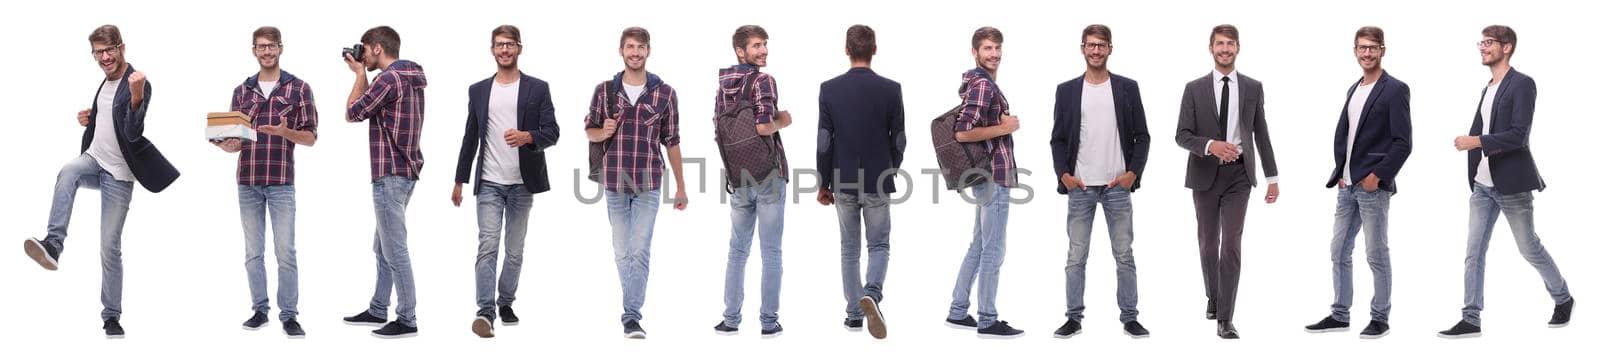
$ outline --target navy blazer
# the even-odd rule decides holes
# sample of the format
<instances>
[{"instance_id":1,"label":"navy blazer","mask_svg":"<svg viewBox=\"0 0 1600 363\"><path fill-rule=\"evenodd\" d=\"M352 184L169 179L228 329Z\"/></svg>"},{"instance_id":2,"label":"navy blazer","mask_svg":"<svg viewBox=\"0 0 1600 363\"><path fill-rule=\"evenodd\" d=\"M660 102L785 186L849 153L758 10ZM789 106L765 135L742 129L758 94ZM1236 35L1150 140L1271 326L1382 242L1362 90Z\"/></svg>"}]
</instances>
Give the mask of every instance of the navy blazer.
<instances>
[{"instance_id":1,"label":"navy blazer","mask_svg":"<svg viewBox=\"0 0 1600 363\"><path fill-rule=\"evenodd\" d=\"M892 193L896 192L894 179L903 159L906 142L904 131L904 106L900 84L878 75L868 68L853 68L845 73L821 84L819 95L819 112L817 162L821 185L825 189L840 193Z\"/></svg>"},{"instance_id":2,"label":"navy blazer","mask_svg":"<svg viewBox=\"0 0 1600 363\"><path fill-rule=\"evenodd\" d=\"M1120 142L1126 169L1137 174L1131 192L1138 189L1144 176L1143 171L1148 159L1150 136L1148 132L1145 113L1137 81L1111 73L1113 99ZM1056 174L1054 178L1058 193L1067 195L1069 191L1059 180L1063 174L1077 175L1075 171L1080 144L1082 93L1084 78L1081 76L1057 85L1053 128L1050 141Z\"/></svg>"},{"instance_id":3,"label":"navy blazer","mask_svg":"<svg viewBox=\"0 0 1600 363\"><path fill-rule=\"evenodd\" d=\"M1409 101L1409 85L1391 76L1385 71L1374 85L1363 106L1353 145L1347 147L1350 121L1348 115L1349 104L1355 90L1360 84L1360 79L1347 92L1347 100L1340 110L1333 141L1335 166L1325 186L1330 188L1336 186L1342 176L1347 160L1351 160L1350 168L1351 184L1359 184L1368 174L1375 174L1379 179L1379 189L1397 193L1396 176L1412 150L1411 141L1412 131Z\"/></svg>"},{"instance_id":4,"label":"navy blazer","mask_svg":"<svg viewBox=\"0 0 1600 363\"><path fill-rule=\"evenodd\" d=\"M152 95L152 85L147 81L144 86L144 97L142 104L131 106L131 94L127 79L135 70L131 64L126 67L113 99L112 119L118 146L128 166L138 183L151 193L159 193L173 183L181 174L143 134L147 109ZM95 121L100 110L97 102L91 102L92 106L89 116L91 121L83 133L80 153L87 151L93 141L97 124ZM95 99L99 98L98 90Z\"/></svg>"},{"instance_id":5,"label":"navy blazer","mask_svg":"<svg viewBox=\"0 0 1600 363\"><path fill-rule=\"evenodd\" d=\"M1477 172L1480 160L1487 156L1494 188L1502 195L1519 193L1544 189L1546 185L1538 173L1528 144L1536 98L1536 86L1533 79L1513 68L1503 78L1497 90L1492 111L1492 126L1488 132L1484 132L1482 115L1476 112L1469 136L1480 136L1481 149L1469 151L1467 157L1467 181L1470 190ZM1480 96L1480 105L1474 110L1481 110L1483 101Z\"/></svg>"},{"instance_id":6,"label":"navy blazer","mask_svg":"<svg viewBox=\"0 0 1600 363\"><path fill-rule=\"evenodd\" d=\"M544 150L557 142L560 133L550 95L548 83L525 74L521 74L517 105L517 130L531 132L534 142L518 148L518 160L524 188L531 193L537 194L550 190ZM470 174L474 182L473 195L477 195L481 189L481 167L473 169L474 158L480 166L483 160L482 149L483 142L504 143L503 131L491 133L487 128L489 113L489 100L494 76L469 86L469 100L468 113L456 170L455 183L467 183Z\"/></svg>"}]
</instances>

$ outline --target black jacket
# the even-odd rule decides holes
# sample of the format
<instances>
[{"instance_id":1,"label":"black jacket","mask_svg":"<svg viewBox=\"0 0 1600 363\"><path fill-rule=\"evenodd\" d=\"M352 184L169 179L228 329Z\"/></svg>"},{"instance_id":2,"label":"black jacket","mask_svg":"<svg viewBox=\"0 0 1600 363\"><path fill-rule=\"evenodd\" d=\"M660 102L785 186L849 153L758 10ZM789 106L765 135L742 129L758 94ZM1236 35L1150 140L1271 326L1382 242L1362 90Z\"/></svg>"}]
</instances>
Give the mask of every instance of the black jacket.
<instances>
[{"instance_id":1,"label":"black jacket","mask_svg":"<svg viewBox=\"0 0 1600 363\"><path fill-rule=\"evenodd\" d=\"M131 64L126 67L113 99L112 119L119 148L137 182L152 193L159 193L173 183L181 174L143 134L147 109L152 95L152 85L147 81L144 86L144 98L141 105L131 105L131 95L127 79L135 70ZM92 106L89 117L92 122L85 128L82 138L80 153L87 151L93 141L97 124L93 121L101 111L97 102L91 102ZM95 99L100 98L97 91Z\"/></svg>"},{"instance_id":2,"label":"black jacket","mask_svg":"<svg viewBox=\"0 0 1600 363\"><path fill-rule=\"evenodd\" d=\"M517 102L518 130L530 132L533 137L533 143L518 148L518 159L524 188L535 195L551 189L543 150L557 143L559 132L547 83L522 73ZM504 143L503 132L491 132L487 128L489 112L488 105L494 76L469 86L469 98L468 113L456 170L455 183L468 183L469 174L474 182L473 194L477 195L481 188L482 167L473 169L475 158L480 167L483 159L481 147L486 137L489 142Z\"/></svg>"}]
</instances>

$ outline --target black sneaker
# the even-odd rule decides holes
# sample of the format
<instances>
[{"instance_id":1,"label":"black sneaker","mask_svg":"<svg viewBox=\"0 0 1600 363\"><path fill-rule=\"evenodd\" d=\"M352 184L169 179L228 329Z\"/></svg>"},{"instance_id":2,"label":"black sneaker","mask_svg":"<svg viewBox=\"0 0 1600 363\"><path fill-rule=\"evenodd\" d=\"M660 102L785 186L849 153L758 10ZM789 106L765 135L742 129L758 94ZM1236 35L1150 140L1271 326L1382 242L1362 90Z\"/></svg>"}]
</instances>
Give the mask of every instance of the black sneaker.
<instances>
[{"instance_id":1,"label":"black sneaker","mask_svg":"<svg viewBox=\"0 0 1600 363\"><path fill-rule=\"evenodd\" d=\"M1377 321L1375 320L1370 322L1368 326L1361 331L1360 336L1361 339L1376 339L1384 337L1388 334L1390 329L1389 324L1383 321Z\"/></svg>"},{"instance_id":2,"label":"black sneaker","mask_svg":"<svg viewBox=\"0 0 1600 363\"><path fill-rule=\"evenodd\" d=\"M1217 334L1221 339L1232 340L1241 339L1237 330L1230 321L1218 320Z\"/></svg>"},{"instance_id":3,"label":"black sneaker","mask_svg":"<svg viewBox=\"0 0 1600 363\"><path fill-rule=\"evenodd\" d=\"M1439 337L1450 339L1472 338L1481 337L1481 330L1479 326L1469 323L1464 320L1459 322L1454 326L1448 330L1438 332Z\"/></svg>"},{"instance_id":4,"label":"black sneaker","mask_svg":"<svg viewBox=\"0 0 1600 363\"><path fill-rule=\"evenodd\" d=\"M1009 326L1008 322L1004 321L997 321L989 326L978 330L978 336L981 338L987 338L1004 339L1015 338L1023 336L1024 330L1015 329Z\"/></svg>"},{"instance_id":5,"label":"black sneaker","mask_svg":"<svg viewBox=\"0 0 1600 363\"><path fill-rule=\"evenodd\" d=\"M1570 298L1567 302L1556 306L1552 317L1548 324L1549 327L1554 328L1558 328L1565 327L1569 323L1572 310L1575 304L1575 299Z\"/></svg>"},{"instance_id":6,"label":"black sneaker","mask_svg":"<svg viewBox=\"0 0 1600 363\"><path fill-rule=\"evenodd\" d=\"M624 322L624 337L628 339L645 339L647 335L645 331L636 320L631 320Z\"/></svg>"},{"instance_id":7,"label":"black sneaker","mask_svg":"<svg viewBox=\"0 0 1600 363\"><path fill-rule=\"evenodd\" d=\"M1081 333L1081 323L1077 320L1069 320L1056 330L1053 335L1054 337L1063 339L1070 338Z\"/></svg>"},{"instance_id":8,"label":"black sneaker","mask_svg":"<svg viewBox=\"0 0 1600 363\"><path fill-rule=\"evenodd\" d=\"M485 315L479 315L474 320L471 327L472 332L481 338L493 338L494 336L493 320Z\"/></svg>"},{"instance_id":9,"label":"black sneaker","mask_svg":"<svg viewBox=\"0 0 1600 363\"><path fill-rule=\"evenodd\" d=\"M385 324L382 328L372 331L372 335L376 337L386 339L407 338L416 336L419 328L407 326L396 321Z\"/></svg>"},{"instance_id":10,"label":"black sneaker","mask_svg":"<svg viewBox=\"0 0 1600 363\"><path fill-rule=\"evenodd\" d=\"M42 267L47 270L54 271L58 269L58 259L60 254L59 250L47 243L44 243L34 238L27 238L24 243L25 253Z\"/></svg>"},{"instance_id":11,"label":"black sneaker","mask_svg":"<svg viewBox=\"0 0 1600 363\"><path fill-rule=\"evenodd\" d=\"M305 332L299 322L295 319L292 318L283 322L283 329L286 335L291 339L299 339L304 338Z\"/></svg>"},{"instance_id":12,"label":"black sneaker","mask_svg":"<svg viewBox=\"0 0 1600 363\"><path fill-rule=\"evenodd\" d=\"M257 311L247 320L242 325L245 330L255 331L266 325L269 321L267 315L263 312Z\"/></svg>"},{"instance_id":13,"label":"black sneaker","mask_svg":"<svg viewBox=\"0 0 1600 363\"><path fill-rule=\"evenodd\" d=\"M721 335L728 336L737 334L739 328L728 325L725 321L719 321L719 323L715 326L713 328L716 334Z\"/></svg>"},{"instance_id":14,"label":"black sneaker","mask_svg":"<svg viewBox=\"0 0 1600 363\"><path fill-rule=\"evenodd\" d=\"M772 328L762 328L761 333L762 338L774 338L780 336L784 330L781 324L776 324L776 322Z\"/></svg>"},{"instance_id":15,"label":"black sneaker","mask_svg":"<svg viewBox=\"0 0 1600 363\"><path fill-rule=\"evenodd\" d=\"M1133 338L1138 339L1147 338L1149 335L1149 331L1136 321L1131 321L1124 324L1124 333Z\"/></svg>"},{"instance_id":16,"label":"black sneaker","mask_svg":"<svg viewBox=\"0 0 1600 363\"><path fill-rule=\"evenodd\" d=\"M847 318L844 322L845 328L850 331L858 331L862 330L864 323L862 319L849 319Z\"/></svg>"},{"instance_id":17,"label":"black sneaker","mask_svg":"<svg viewBox=\"0 0 1600 363\"><path fill-rule=\"evenodd\" d=\"M346 325L382 326L387 323L386 319L375 316L365 311L364 311L356 315L342 318Z\"/></svg>"},{"instance_id":18,"label":"black sneaker","mask_svg":"<svg viewBox=\"0 0 1600 363\"><path fill-rule=\"evenodd\" d=\"M864 296L859 299L858 303L866 318L866 325L870 335L877 339L882 339L886 338L887 332L885 321L877 300L869 296Z\"/></svg>"},{"instance_id":19,"label":"black sneaker","mask_svg":"<svg viewBox=\"0 0 1600 363\"><path fill-rule=\"evenodd\" d=\"M1348 331L1350 324L1347 322L1342 322L1335 319L1330 315L1316 323L1311 325L1305 326L1305 331L1312 333L1318 333L1337 332Z\"/></svg>"},{"instance_id":20,"label":"black sneaker","mask_svg":"<svg viewBox=\"0 0 1600 363\"><path fill-rule=\"evenodd\" d=\"M503 326L515 326L519 324L520 320L509 305L499 307L499 314L501 322Z\"/></svg>"},{"instance_id":21,"label":"black sneaker","mask_svg":"<svg viewBox=\"0 0 1600 363\"><path fill-rule=\"evenodd\" d=\"M104 321L103 328L107 339L122 339L126 333L120 324L118 318L110 318L105 320Z\"/></svg>"},{"instance_id":22,"label":"black sneaker","mask_svg":"<svg viewBox=\"0 0 1600 363\"><path fill-rule=\"evenodd\" d=\"M960 319L946 319L945 322L947 326L959 329L977 329L977 322L971 315L967 315Z\"/></svg>"}]
</instances>

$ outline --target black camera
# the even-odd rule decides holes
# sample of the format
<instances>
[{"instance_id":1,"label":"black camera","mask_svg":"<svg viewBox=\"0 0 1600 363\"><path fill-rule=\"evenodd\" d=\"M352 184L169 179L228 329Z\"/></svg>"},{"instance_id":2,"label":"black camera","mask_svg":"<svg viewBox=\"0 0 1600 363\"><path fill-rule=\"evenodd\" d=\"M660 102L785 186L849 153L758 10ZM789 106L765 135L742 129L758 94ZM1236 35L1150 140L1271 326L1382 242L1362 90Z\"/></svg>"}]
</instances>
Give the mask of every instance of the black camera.
<instances>
[{"instance_id":1,"label":"black camera","mask_svg":"<svg viewBox=\"0 0 1600 363\"><path fill-rule=\"evenodd\" d=\"M364 57L365 49L363 45L358 43L351 46L353 47L343 48L342 53L343 55L347 55L351 58L358 62L364 62L363 57Z\"/></svg>"}]
</instances>

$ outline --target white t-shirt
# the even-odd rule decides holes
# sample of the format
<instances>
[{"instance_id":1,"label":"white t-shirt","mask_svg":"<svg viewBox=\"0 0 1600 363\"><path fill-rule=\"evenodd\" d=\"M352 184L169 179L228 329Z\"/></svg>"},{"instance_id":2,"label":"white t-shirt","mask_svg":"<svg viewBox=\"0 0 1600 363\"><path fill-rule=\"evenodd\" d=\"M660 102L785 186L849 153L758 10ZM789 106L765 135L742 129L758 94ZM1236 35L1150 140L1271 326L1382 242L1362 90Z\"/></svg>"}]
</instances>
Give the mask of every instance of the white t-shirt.
<instances>
[{"instance_id":1,"label":"white t-shirt","mask_svg":"<svg viewBox=\"0 0 1600 363\"><path fill-rule=\"evenodd\" d=\"M1112 83L1108 81L1097 85L1084 80L1083 85L1081 103L1080 143L1076 163L1077 176L1088 186L1098 186L1109 185L1118 176L1126 171L1117 122Z\"/></svg>"},{"instance_id":2,"label":"white t-shirt","mask_svg":"<svg viewBox=\"0 0 1600 363\"><path fill-rule=\"evenodd\" d=\"M1493 83L1488 86L1481 101L1480 114L1484 124L1481 134L1485 135L1491 133L1493 122L1492 116L1499 83ZM1480 160L1477 166L1477 172L1475 176L1474 181L1489 187L1495 187L1490 172L1488 156L1485 154ZM1471 152L1482 152L1481 148Z\"/></svg>"},{"instance_id":3,"label":"white t-shirt","mask_svg":"<svg viewBox=\"0 0 1600 363\"><path fill-rule=\"evenodd\" d=\"M257 81L263 97L270 97L277 86L279 82L275 81L267 82L269 81Z\"/></svg>"},{"instance_id":4,"label":"white t-shirt","mask_svg":"<svg viewBox=\"0 0 1600 363\"><path fill-rule=\"evenodd\" d=\"M623 87L626 95L629 99L631 104L637 104L645 89L645 85L630 85L623 81Z\"/></svg>"},{"instance_id":5,"label":"white t-shirt","mask_svg":"<svg viewBox=\"0 0 1600 363\"><path fill-rule=\"evenodd\" d=\"M1346 148L1345 152L1346 156L1342 175L1342 179L1346 185L1352 185L1353 181L1350 169L1355 160L1359 160L1363 155L1353 155L1353 146L1366 102L1376 83L1359 85L1348 101L1347 115L1348 123ZM1359 178L1363 179L1367 176L1363 175Z\"/></svg>"},{"instance_id":6,"label":"white t-shirt","mask_svg":"<svg viewBox=\"0 0 1600 363\"><path fill-rule=\"evenodd\" d=\"M95 130L91 144L87 152L97 163L100 167L112 175L116 181L132 182L134 178L121 151L117 138L114 120L114 99L121 80L104 82L96 101L97 113L94 120Z\"/></svg>"},{"instance_id":7,"label":"white t-shirt","mask_svg":"<svg viewBox=\"0 0 1600 363\"><path fill-rule=\"evenodd\" d=\"M517 150L506 144L504 137L505 131L517 129L517 103L520 87L520 79L509 84L493 83L488 103L488 120L483 139L484 158L482 165L482 180L504 185L518 185L524 183L521 176Z\"/></svg>"}]
</instances>

